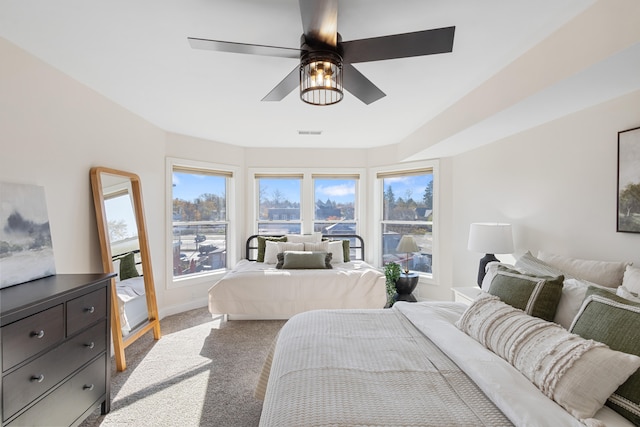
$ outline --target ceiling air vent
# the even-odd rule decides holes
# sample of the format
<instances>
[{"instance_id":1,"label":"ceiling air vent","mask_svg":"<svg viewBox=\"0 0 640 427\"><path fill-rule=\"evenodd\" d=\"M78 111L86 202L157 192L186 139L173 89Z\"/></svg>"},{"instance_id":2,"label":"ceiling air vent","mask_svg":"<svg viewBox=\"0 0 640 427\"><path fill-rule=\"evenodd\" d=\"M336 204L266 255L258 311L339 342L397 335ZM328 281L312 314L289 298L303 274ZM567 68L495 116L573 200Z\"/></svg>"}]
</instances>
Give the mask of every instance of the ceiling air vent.
<instances>
[{"instance_id":1,"label":"ceiling air vent","mask_svg":"<svg viewBox=\"0 0 640 427\"><path fill-rule=\"evenodd\" d=\"M323 131L319 130L298 130L298 134L301 135L321 135Z\"/></svg>"}]
</instances>

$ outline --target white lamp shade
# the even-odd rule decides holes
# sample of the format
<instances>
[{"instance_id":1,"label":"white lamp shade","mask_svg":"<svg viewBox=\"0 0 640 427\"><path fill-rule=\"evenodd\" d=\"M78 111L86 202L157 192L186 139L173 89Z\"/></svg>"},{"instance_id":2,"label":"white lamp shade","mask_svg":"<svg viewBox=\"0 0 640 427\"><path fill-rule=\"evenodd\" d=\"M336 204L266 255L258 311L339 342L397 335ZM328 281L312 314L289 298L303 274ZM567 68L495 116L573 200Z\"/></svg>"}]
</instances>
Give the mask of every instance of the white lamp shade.
<instances>
[{"instance_id":1,"label":"white lamp shade","mask_svg":"<svg viewBox=\"0 0 640 427\"><path fill-rule=\"evenodd\" d=\"M397 246L396 251L401 253L418 252L420 249L415 240L413 236L409 235L403 235Z\"/></svg>"},{"instance_id":2,"label":"white lamp shade","mask_svg":"<svg viewBox=\"0 0 640 427\"><path fill-rule=\"evenodd\" d=\"M468 249L471 251L488 254L512 254L514 250L511 224L501 223L471 223L468 244Z\"/></svg>"}]
</instances>

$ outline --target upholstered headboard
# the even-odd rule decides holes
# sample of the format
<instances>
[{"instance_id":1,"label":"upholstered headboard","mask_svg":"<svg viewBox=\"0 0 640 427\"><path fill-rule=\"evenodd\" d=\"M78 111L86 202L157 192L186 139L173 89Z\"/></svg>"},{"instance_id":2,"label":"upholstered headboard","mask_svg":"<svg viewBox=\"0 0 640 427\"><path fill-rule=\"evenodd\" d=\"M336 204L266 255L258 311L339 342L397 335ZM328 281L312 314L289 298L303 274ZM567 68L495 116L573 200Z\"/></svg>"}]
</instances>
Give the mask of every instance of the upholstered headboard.
<instances>
[{"instance_id":1,"label":"upholstered headboard","mask_svg":"<svg viewBox=\"0 0 640 427\"><path fill-rule=\"evenodd\" d=\"M350 256L350 260L357 260L361 261L364 260L364 241L361 236L354 234L330 234L321 236L323 240L349 240ZM258 244L258 234L249 237L246 242L245 253L246 260L253 261L257 260ZM281 237L285 235L263 235L266 237Z\"/></svg>"}]
</instances>

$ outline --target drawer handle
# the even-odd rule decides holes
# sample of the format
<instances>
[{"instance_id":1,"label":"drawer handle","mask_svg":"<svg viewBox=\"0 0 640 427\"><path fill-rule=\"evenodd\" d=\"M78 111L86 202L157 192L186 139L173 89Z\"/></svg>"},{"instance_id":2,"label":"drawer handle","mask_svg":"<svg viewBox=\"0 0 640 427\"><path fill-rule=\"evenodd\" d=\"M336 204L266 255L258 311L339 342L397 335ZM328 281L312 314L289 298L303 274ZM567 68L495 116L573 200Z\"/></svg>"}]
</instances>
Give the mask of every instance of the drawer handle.
<instances>
[{"instance_id":1,"label":"drawer handle","mask_svg":"<svg viewBox=\"0 0 640 427\"><path fill-rule=\"evenodd\" d=\"M32 376L30 380L33 382L37 382L40 383L44 380L44 376L45 375L41 374L37 376Z\"/></svg>"},{"instance_id":2,"label":"drawer handle","mask_svg":"<svg viewBox=\"0 0 640 427\"><path fill-rule=\"evenodd\" d=\"M86 347L90 349L93 349L95 347L95 343L93 342L89 342L91 343L85 344L85 348Z\"/></svg>"},{"instance_id":3,"label":"drawer handle","mask_svg":"<svg viewBox=\"0 0 640 427\"><path fill-rule=\"evenodd\" d=\"M83 386L83 390L87 390L90 391L94 389L94 384L89 384L91 385L85 385Z\"/></svg>"},{"instance_id":4,"label":"drawer handle","mask_svg":"<svg viewBox=\"0 0 640 427\"><path fill-rule=\"evenodd\" d=\"M92 313L94 313L95 309L95 307L94 306L90 306L92 307L85 308L85 312Z\"/></svg>"},{"instance_id":5,"label":"drawer handle","mask_svg":"<svg viewBox=\"0 0 640 427\"><path fill-rule=\"evenodd\" d=\"M45 334L44 330L39 330L41 331L35 331L31 332L31 337L34 337L39 339L43 338Z\"/></svg>"}]
</instances>

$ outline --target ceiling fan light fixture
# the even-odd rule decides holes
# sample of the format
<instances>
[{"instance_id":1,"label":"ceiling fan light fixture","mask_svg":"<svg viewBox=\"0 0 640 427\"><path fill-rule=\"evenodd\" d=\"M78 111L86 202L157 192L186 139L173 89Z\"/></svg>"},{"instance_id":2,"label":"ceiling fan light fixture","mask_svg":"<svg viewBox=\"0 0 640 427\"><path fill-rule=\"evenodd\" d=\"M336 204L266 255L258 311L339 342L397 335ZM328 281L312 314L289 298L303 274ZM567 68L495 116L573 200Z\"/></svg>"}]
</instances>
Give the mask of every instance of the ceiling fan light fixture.
<instances>
[{"instance_id":1,"label":"ceiling fan light fixture","mask_svg":"<svg viewBox=\"0 0 640 427\"><path fill-rule=\"evenodd\" d=\"M300 98L305 102L312 105L332 105L342 100L343 96L343 67L342 58L337 53L328 51L326 52L309 52L304 54L301 59L300 70Z\"/></svg>"}]
</instances>

